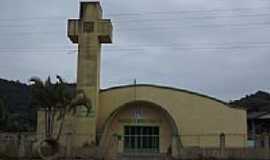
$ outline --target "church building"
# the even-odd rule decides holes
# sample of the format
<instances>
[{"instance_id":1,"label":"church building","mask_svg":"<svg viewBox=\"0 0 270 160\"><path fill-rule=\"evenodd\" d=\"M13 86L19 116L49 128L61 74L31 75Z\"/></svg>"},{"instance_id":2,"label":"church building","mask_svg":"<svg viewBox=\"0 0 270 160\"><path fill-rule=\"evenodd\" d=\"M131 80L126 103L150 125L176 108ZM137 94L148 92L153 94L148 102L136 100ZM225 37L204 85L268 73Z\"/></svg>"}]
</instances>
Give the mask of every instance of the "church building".
<instances>
[{"instance_id":1,"label":"church building","mask_svg":"<svg viewBox=\"0 0 270 160\"><path fill-rule=\"evenodd\" d=\"M202 94L186 90L151 84L142 84L121 86L117 86L106 89L100 89L100 64L102 43L112 43L112 39L113 27L110 19L103 19L102 14L102 10L99 2L81 2L79 19L72 19L68 20L68 36L72 42L78 44L77 90L83 90L91 101L93 107L90 114L85 114L85 110L82 109L76 116L71 116L65 126L65 134L69 133L72 137L67 139L63 138L63 144L69 143L74 148L80 148L87 144L94 144L98 149L104 159L110 159L118 154L125 154L132 153L143 154L152 153L177 155L182 148L192 147L205 148L218 148L221 144L227 147L245 147L247 143L247 128L246 111L232 108L222 101ZM44 132L44 120L41 112L38 114L38 133Z\"/></svg>"}]
</instances>

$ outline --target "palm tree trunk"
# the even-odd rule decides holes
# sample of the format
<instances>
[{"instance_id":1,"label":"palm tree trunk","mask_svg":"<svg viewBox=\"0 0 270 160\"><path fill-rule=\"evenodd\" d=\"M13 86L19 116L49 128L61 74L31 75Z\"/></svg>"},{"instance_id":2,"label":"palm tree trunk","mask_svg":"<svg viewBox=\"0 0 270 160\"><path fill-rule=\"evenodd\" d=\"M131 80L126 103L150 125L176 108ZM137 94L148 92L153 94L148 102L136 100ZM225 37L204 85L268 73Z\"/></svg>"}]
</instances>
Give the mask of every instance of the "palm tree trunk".
<instances>
[{"instance_id":1,"label":"palm tree trunk","mask_svg":"<svg viewBox=\"0 0 270 160\"><path fill-rule=\"evenodd\" d=\"M49 110L45 109L45 130L46 138L49 137L49 123L48 120L49 122L48 115L48 111Z\"/></svg>"},{"instance_id":2,"label":"palm tree trunk","mask_svg":"<svg viewBox=\"0 0 270 160\"><path fill-rule=\"evenodd\" d=\"M64 109L63 113L64 111L63 116L61 119L61 121L57 135L56 140L57 142L59 140L62 133L63 128L66 114L66 110Z\"/></svg>"},{"instance_id":3,"label":"palm tree trunk","mask_svg":"<svg viewBox=\"0 0 270 160\"><path fill-rule=\"evenodd\" d=\"M48 119L49 133L49 137L53 136L52 135L51 126L51 110L49 108L48 115Z\"/></svg>"},{"instance_id":4,"label":"palm tree trunk","mask_svg":"<svg viewBox=\"0 0 270 160\"><path fill-rule=\"evenodd\" d=\"M53 135L53 120L52 117L53 119L52 114L53 114L52 109L53 108L49 107L48 112L48 127L49 137L51 138Z\"/></svg>"},{"instance_id":5,"label":"palm tree trunk","mask_svg":"<svg viewBox=\"0 0 270 160\"><path fill-rule=\"evenodd\" d=\"M52 109L51 113L52 111L51 116L51 134L53 138L54 135L54 130L56 126L55 125L55 111L53 107Z\"/></svg>"}]
</instances>

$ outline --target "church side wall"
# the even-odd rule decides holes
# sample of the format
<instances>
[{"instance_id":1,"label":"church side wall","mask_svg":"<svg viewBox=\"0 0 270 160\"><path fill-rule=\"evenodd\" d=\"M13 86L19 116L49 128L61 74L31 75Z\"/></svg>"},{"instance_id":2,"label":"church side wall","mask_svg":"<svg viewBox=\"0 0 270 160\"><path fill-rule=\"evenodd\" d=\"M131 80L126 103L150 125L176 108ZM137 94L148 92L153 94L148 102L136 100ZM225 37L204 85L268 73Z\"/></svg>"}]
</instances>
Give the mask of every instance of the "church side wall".
<instances>
[{"instance_id":1,"label":"church side wall","mask_svg":"<svg viewBox=\"0 0 270 160\"><path fill-rule=\"evenodd\" d=\"M136 86L136 100L146 101L154 103L164 108L176 122L183 146L218 147L219 145L219 134L224 133L226 134L226 146L231 147L244 147L246 144L247 127L246 122L246 112L242 110L233 109L221 103L211 99L193 94L170 89L147 86ZM100 105L97 122L97 128L100 132L104 126L106 119L119 107L127 103L135 100L135 91L134 87L128 87L124 88L118 88L101 92L100 97Z\"/></svg>"}]
</instances>

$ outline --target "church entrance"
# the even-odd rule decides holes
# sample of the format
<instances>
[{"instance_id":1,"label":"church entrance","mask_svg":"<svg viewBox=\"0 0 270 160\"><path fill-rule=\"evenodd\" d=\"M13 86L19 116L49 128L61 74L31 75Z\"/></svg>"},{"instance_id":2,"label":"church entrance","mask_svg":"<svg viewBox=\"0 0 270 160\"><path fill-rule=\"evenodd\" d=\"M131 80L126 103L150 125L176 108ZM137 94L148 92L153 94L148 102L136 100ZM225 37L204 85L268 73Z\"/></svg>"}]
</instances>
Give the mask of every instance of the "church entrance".
<instances>
[{"instance_id":1,"label":"church entrance","mask_svg":"<svg viewBox=\"0 0 270 160\"><path fill-rule=\"evenodd\" d=\"M133 125L135 126L124 126L124 151L127 152L159 152L159 143L160 145L159 138L159 127L157 126L139 126Z\"/></svg>"},{"instance_id":2,"label":"church entrance","mask_svg":"<svg viewBox=\"0 0 270 160\"><path fill-rule=\"evenodd\" d=\"M104 130L104 136L100 143L104 148L107 152L106 156L109 157L115 156L119 156L128 158L136 156L158 156L165 155L171 151L172 146L176 144L174 135L177 135L177 128L171 116L161 107L151 102L143 101L131 101L133 102L126 103L113 112L107 121L107 125Z\"/></svg>"}]
</instances>

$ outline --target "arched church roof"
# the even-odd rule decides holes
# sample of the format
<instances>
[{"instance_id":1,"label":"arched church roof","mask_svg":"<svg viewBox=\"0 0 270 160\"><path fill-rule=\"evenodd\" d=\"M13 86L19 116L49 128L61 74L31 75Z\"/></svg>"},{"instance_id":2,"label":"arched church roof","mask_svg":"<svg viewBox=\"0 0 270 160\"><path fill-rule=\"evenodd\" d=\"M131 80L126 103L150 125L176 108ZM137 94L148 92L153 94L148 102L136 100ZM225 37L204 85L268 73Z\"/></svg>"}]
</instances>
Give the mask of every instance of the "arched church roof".
<instances>
[{"instance_id":1,"label":"arched church roof","mask_svg":"<svg viewBox=\"0 0 270 160\"><path fill-rule=\"evenodd\" d=\"M183 92L189 94L198 96L212 100L227 106L229 106L229 104L228 103L213 97L199 93L183 89L176 88L167 86L164 86L152 84L136 84L136 85L136 87L151 87L161 89L165 89L179 92ZM101 92L105 92L114 90L118 89L122 89L126 88L133 87L135 86L134 84L129 84L131 85L124 85L112 87L105 89L101 89Z\"/></svg>"}]
</instances>

